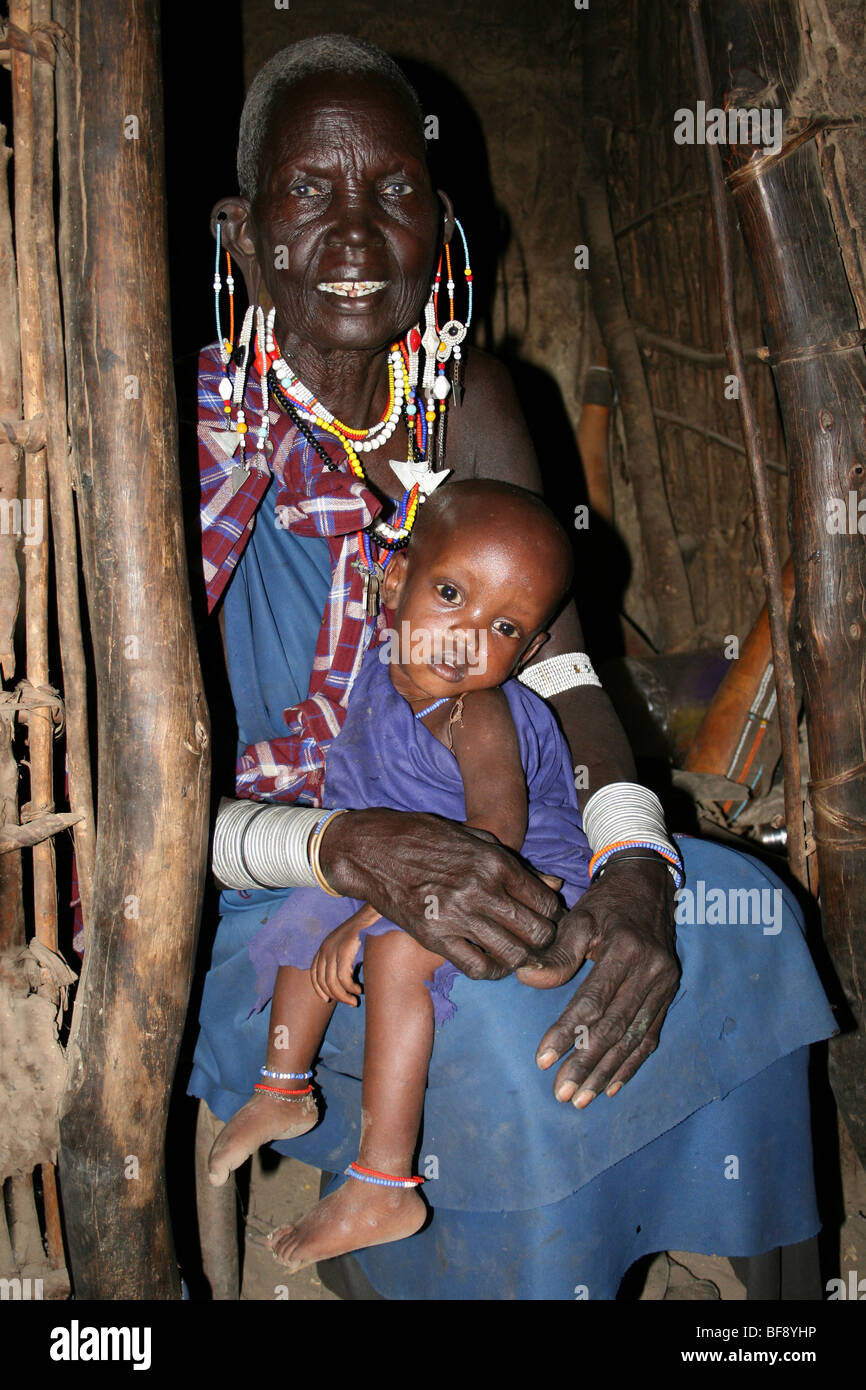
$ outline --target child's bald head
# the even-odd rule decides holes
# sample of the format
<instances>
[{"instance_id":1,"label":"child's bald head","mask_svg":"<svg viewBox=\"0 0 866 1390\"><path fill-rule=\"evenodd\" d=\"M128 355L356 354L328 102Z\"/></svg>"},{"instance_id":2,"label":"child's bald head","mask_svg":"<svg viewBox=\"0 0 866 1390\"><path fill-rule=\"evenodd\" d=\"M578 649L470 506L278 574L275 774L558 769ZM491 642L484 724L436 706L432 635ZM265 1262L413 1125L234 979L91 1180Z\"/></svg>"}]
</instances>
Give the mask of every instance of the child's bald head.
<instances>
[{"instance_id":1,"label":"child's bald head","mask_svg":"<svg viewBox=\"0 0 866 1390\"><path fill-rule=\"evenodd\" d=\"M499 480L473 479L454 482L433 492L420 509L413 531L408 557L411 565L425 564L436 548L459 532L463 546L488 558L494 553L500 558L503 578L535 592L540 603L536 631L544 626L555 614L569 590L573 573L573 557L569 537L542 499L527 490Z\"/></svg>"}]
</instances>

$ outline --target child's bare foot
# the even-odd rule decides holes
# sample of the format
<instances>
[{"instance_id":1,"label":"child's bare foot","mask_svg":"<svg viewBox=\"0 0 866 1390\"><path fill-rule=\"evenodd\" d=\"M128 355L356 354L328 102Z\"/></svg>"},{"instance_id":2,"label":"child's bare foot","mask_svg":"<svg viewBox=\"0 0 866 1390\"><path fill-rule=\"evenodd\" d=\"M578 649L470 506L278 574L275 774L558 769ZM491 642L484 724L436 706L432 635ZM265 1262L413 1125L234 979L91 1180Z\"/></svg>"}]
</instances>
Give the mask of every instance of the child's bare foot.
<instances>
[{"instance_id":1,"label":"child's bare foot","mask_svg":"<svg viewBox=\"0 0 866 1390\"><path fill-rule=\"evenodd\" d=\"M406 1238L419 1230L426 1218L425 1204L415 1189L384 1188L350 1179L342 1188L326 1197L297 1225L283 1227L273 1232L268 1241L275 1257L293 1273L313 1263L370 1246Z\"/></svg>"},{"instance_id":2,"label":"child's bare foot","mask_svg":"<svg viewBox=\"0 0 866 1390\"><path fill-rule=\"evenodd\" d=\"M318 1109L313 1093L296 1101L284 1102L262 1092L257 1092L228 1122L213 1145L209 1158L209 1182L215 1186L224 1185L231 1172L239 1168L252 1153L262 1145L275 1140L287 1140L308 1132L318 1121Z\"/></svg>"}]
</instances>

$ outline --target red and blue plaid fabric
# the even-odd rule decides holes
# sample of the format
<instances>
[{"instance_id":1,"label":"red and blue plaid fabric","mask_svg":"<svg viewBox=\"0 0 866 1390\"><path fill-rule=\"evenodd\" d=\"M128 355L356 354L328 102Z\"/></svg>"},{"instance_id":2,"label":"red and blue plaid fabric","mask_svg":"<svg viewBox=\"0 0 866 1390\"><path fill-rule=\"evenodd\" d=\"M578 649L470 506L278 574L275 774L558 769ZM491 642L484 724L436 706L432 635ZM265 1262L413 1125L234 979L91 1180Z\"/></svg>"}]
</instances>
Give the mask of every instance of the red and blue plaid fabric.
<instances>
[{"instance_id":1,"label":"red and blue plaid fabric","mask_svg":"<svg viewBox=\"0 0 866 1390\"><path fill-rule=\"evenodd\" d=\"M225 415L218 387L224 372L216 343L202 351L199 358L198 425L203 560L209 612L220 598L250 537L255 515L274 473L278 490L275 500L278 524L299 534L326 538L331 556L332 583L317 644L307 700L284 710L287 734L249 746L237 761L236 794L257 799L321 802L326 750L342 725L352 684L376 626L367 620L363 600L363 575L352 567L359 554L357 535L381 510L381 502L349 471L346 456L334 437L312 426L316 439L340 469L331 473L308 441L276 405L270 409L271 471L250 464L249 475L241 481L237 458L227 455L219 440L225 431ZM261 391L260 376L252 364L245 399L250 443Z\"/></svg>"}]
</instances>

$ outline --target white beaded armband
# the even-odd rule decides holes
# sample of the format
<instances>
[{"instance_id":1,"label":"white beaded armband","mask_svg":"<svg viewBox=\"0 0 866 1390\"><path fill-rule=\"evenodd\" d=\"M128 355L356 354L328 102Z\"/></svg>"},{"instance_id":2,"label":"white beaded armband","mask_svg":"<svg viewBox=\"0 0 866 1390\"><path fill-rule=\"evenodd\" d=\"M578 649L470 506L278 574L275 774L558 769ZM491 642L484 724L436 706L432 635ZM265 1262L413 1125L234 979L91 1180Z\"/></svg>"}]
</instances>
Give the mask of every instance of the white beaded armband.
<instances>
[{"instance_id":1,"label":"white beaded armband","mask_svg":"<svg viewBox=\"0 0 866 1390\"><path fill-rule=\"evenodd\" d=\"M584 685L602 686L587 655L581 652L572 652L551 657L527 668L518 675L519 681L545 699L573 688Z\"/></svg>"}]
</instances>

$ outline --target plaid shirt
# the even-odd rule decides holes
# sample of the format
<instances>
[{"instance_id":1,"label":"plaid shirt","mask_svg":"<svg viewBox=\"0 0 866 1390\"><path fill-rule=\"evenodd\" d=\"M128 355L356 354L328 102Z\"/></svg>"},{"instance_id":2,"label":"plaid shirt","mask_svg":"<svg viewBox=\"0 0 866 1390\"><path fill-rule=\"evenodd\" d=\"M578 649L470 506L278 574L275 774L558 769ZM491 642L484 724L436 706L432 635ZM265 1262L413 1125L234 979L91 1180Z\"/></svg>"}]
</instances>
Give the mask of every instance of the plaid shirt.
<instances>
[{"instance_id":1,"label":"plaid shirt","mask_svg":"<svg viewBox=\"0 0 866 1390\"><path fill-rule=\"evenodd\" d=\"M368 622L363 604L363 576L351 564L359 555L357 535L381 510L381 503L348 469L346 456L333 436L312 427L319 443L340 468L329 472L313 448L278 406L270 409L271 471L251 464L246 479L231 476L239 461L219 445L226 418L218 389L223 371L217 344L203 349L199 357L198 424L203 560L209 612L219 600L252 533L255 515L274 473L277 482L276 511L278 525L304 536L324 536L330 549L332 581L315 652L308 699L283 711L287 734L249 746L237 761L236 794L257 799L321 802L326 749L341 728L353 681L377 625ZM258 371L251 365L246 396L248 422L255 421L261 386Z\"/></svg>"}]
</instances>

